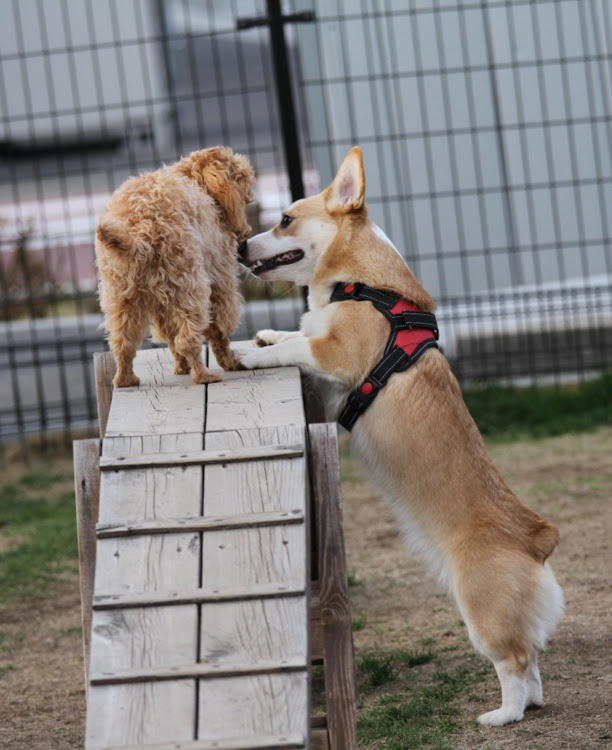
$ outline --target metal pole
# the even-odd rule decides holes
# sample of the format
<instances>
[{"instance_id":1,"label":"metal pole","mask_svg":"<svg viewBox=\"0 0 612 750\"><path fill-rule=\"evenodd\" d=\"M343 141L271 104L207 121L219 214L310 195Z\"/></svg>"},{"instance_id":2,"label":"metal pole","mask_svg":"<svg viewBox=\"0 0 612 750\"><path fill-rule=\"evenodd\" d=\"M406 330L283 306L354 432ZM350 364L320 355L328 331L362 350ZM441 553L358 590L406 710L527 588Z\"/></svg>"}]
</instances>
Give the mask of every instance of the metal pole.
<instances>
[{"instance_id":1,"label":"metal pole","mask_svg":"<svg viewBox=\"0 0 612 750\"><path fill-rule=\"evenodd\" d=\"M277 96L285 157L289 178L291 195L293 201L304 198L304 191L301 156L297 134L298 132L292 91L292 87L284 28L284 19L281 11L280 0L267 0L267 9Z\"/></svg>"}]
</instances>

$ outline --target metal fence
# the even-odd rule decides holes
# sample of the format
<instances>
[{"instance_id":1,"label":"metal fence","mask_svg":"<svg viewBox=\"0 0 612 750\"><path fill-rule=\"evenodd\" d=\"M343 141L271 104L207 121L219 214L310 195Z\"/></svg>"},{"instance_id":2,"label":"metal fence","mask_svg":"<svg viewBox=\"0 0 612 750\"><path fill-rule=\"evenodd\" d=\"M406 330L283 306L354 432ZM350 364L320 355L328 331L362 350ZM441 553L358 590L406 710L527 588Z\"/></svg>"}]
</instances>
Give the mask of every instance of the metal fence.
<instances>
[{"instance_id":1,"label":"metal fence","mask_svg":"<svg viewBox=\"0 0 612 750\"><path fill-rule=\"evenodd\" d=\"M328 183L347 149L358 143L364 151L371 215L395 243L438 302L443 347L460 379L579 380L612 365L612 263L610 218L612 210L612 9L606 0L301 0L283 3L272 0L5 0L0 28L0 446L27 442L29 436L95 429L96 415L91 356L104 347L96 299L93 237L96 220L111 192L129 175L170 162L193 149L223 143L247 154L258 172L256 227L270 226L293 197L316 192ZM250 336L260 327L296 327L302 307L301 294L251 285L237 338Z\"/></svg>"}]
</instances>

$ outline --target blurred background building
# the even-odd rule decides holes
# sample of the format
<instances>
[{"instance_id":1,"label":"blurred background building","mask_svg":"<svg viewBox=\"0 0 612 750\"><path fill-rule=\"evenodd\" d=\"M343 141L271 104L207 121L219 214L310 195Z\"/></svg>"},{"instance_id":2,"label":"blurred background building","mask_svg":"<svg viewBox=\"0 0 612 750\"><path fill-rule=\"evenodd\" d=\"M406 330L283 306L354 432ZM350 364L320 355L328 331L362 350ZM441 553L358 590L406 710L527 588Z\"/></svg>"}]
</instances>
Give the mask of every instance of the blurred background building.
<instances>
[{"instance_id":1,"label":"blurred background building","mask_svg":"<svg viewBox=\"0 0 612 750\"><path fill-rule=\"evenodd\" d=\"M296 170L307 195L328 184L347 150L356 143L364 149L370 214L385 230L438 302L443 346L460 380L495 379L529 383L583 379L612 365L612 5L602 0L199 0L3 0L0 30L0 445L25 439L27 435L95 428L96 416L91 354L104 348L96 299L93 237L97 218L110 194L127 176L174 160L194 149L222 143L248 155L259 174L253 226L264 229L274 224L296 190ZM303 304L300 293L250 283L238 338L250 337L259 327L297 327ZM269 21L275 9L283 14L288 70L281 71ZM287 106L279 105L278 72L288 74L279 91L294 102L293 150L287 148Z\"/></svg>"}]
</instances>

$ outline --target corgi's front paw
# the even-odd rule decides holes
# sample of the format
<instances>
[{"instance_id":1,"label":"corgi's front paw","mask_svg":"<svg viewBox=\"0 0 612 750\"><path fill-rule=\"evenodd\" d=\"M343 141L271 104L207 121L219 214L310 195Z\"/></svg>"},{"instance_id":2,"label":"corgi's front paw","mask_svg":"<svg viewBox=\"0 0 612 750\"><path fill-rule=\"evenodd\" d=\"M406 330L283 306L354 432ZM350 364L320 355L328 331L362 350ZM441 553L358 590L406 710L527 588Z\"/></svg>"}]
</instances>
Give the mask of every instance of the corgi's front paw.
<instances>
[{"instance_id":1,"label":"corgi's front paw","mask_svg":"<svg viewBox=\"0 0 612 750\"><path fill-rule=\"evenodd\" d=\"M273 367L280 365L276 357L269 352L271 351L267 346L263 349L251 349L239 353L240 364L246 369L253 369Z\"/></svg>"},{"instance_id":2,"label":"corgi's front paw","mask_svg":"<svg viewBox=\"0 0 612 750\"><path fill-rule=\"evenodd\" d=\"M254 338L254 343L259 347L264 347L273 345L279 342L280 338L280 332L270 329L264 329L257 332Z\"/></svg>"}]
</instances>

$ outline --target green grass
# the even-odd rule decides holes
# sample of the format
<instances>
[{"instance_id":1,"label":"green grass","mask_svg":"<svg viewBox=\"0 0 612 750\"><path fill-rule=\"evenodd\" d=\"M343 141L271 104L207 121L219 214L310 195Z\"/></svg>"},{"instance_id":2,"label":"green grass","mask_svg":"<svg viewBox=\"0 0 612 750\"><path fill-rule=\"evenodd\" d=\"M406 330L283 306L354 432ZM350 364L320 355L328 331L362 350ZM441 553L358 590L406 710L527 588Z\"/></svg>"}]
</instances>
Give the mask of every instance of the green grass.
<instances>
[{"instance_id":1,"label":"green grass","mask_svg":"<svg viewBox=\"0 0 612 750\"><path fill-rule=\"evenodd\" d=\"M373 651L365 654L358 660L357 669L360 681L360 688L362 692L368 693L377 688L392 682L407 674L407 670L429 663L437 657L433 651L416 652L412 651L397 651L381 653Z\"/></svg>"},{"instance_id":2,"label":"green grass","mask_svg":"<svg viewBox=\"0 0 612 750\"><path fill-rule=\"evenodd\" d=\"M578 385L558 387L554 386L521 388L513 386L488 385L484 386L471 386L464 389L465 401L481 432L488 438L503 441L554 436L566 433L590 431L602 425L612 424L612 371Z\"/></svg>"},{"instance_id":3,"label":"green grass","mask_svg":"<svg viewBox=\"0 0 612 750\"><path fill-rule=\"evenodd\" d=\"M468 657L471 664L425 674L418 668L437 659L435 652L397 652L389 654L368 654L358 662L361 695L376 694L374 702L362 711L358 719L358 745L383 750L410 750L414 748L430 748L434 750L449 750L453 747L452 740L461 727L458 699L463 696L477 683L481 681L486 673L483 665L474 657Z\"/></svg>"},{"instance_id":4,"label":"green grass","mask_svg":"<svg viewBox=\"0 0 612 750\"><path fill-rule=\"evenodd\" d=\"M21 477L0 486L0 534L3 538L0 555L0 600L48 595L48 586L65 572L76 570L78 554L75 515L75 504L71 473L50 464L25 471Z\"/></svg>"}]
</instances>

